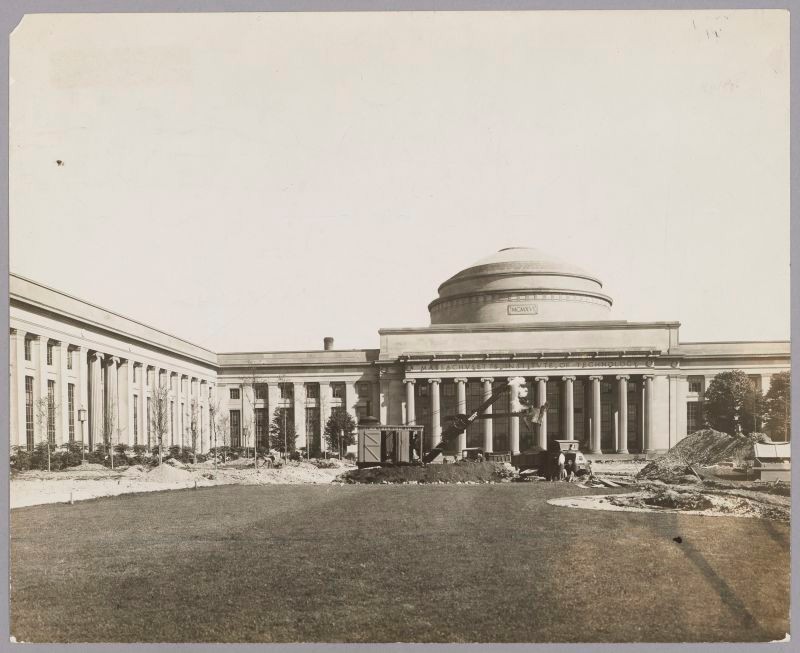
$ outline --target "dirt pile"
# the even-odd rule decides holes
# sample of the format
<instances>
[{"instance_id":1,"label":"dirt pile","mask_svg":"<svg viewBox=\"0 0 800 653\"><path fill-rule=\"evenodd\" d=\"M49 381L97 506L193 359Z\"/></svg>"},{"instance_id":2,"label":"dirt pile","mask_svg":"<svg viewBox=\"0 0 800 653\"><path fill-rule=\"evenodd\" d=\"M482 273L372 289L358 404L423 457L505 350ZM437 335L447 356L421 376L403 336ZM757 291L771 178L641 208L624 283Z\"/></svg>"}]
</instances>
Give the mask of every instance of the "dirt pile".
<instances>
[{"instance_id":1,"label":"dirt pile","mask_svg":"<svg viewBox=\"0 0 800 653\"><path fill-rule=\"evenodd\" d=\"M744 436L733 436L711 429L704 429L687 436L661 457L645 466L636 476L640 479L656 479L671 483L687 481L697 472L699 467L707 467L744 458L752 454L754 439Z\"/></svg>"},{"instance_id":2,"label":"dirt pile","mask_svg":"<svg viewBox=\"0 0 800 653\"><path fill-rule=\"evenodd\" d=\"M145 473L140 476L143 481L164 483L165 482L183 482L195 479L195 476L189 471L167 464L163 464L156 467L150 471Z\"/></svg>"},{"instance_id":3,"label":"dirt pile","mask_svg":"<svg viewBox=\"0 0 800 653\"><path fill-rule=\"evenodd\" d=\"M368 484L383 483L489 483L510 481L516 474L515 469L506 463L482 462L463 462L455 464L427 465L426 466L414 465L391 467L373 467L351 470L340 475L336 480L345 483L364 483Z\"/></svg>"}]
</instances>

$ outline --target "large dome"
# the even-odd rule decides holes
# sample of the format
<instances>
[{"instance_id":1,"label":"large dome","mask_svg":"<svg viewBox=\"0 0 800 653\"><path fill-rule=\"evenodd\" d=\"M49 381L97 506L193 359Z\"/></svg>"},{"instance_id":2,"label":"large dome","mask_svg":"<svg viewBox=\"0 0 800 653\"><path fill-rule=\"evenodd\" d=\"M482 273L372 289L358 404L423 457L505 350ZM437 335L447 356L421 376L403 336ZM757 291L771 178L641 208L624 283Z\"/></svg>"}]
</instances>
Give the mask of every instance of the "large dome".
<instances>
[{"instance_id":1,"label":"large dome","mask_svg":"<svg viewBox=\"0 0 800 653\"><path fill-rule=\"evenodd\" d=\"M439 297L429 304L431 324L500 323L504 324L562 321L586 321L607 319L613 300L600 292L602 284L598 278L578 267L547 255L533 248L512 247L503 249L476 262L453 276L439 286Z\"/></svg>"}]
</instances>

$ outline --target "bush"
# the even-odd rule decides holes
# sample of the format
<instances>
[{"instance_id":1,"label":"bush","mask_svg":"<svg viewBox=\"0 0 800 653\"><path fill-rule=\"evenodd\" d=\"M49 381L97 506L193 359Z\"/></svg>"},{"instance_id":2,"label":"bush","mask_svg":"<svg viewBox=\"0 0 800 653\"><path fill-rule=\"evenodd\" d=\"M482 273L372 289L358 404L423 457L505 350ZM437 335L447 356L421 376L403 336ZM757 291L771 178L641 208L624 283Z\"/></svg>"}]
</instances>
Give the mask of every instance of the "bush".
<instances>
[{"instance_id":1,"label":"bush","mask_svg":"<svg viewBox=\"0 0 800 653\"><path fill-rule=\"evenodd\" d=\"M19 471L25 471L31 469L31 460L32 456L25 446L14 446L12 449L12 453L10 463L12 469Z\"/></svg>"}]
</instances>

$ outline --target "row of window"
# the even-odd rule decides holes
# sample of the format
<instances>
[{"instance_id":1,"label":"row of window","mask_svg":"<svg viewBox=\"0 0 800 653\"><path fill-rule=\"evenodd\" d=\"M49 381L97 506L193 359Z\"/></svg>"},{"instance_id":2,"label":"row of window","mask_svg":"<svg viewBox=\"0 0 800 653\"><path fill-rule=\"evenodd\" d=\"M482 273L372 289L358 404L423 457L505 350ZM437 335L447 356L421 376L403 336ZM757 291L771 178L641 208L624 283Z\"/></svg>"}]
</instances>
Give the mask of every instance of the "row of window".
<instances>
[{"instance_id":1,"label":"row of window","mask_svg":"<svg viewBox=\"0 0 800 653\"><path fill-rule=\"evenodd\" d=\"M280 399L294 399L294 383L282 382L278 384ZM307 399L318 399L320 395L320 383L305 383L305 393ZM370 398L372 387L370 382L356 382L356 393L361 398ZM345 383L341 382L330 383L332 398L345 399ZM259 384L255 384L255 399L267 401L268 397L268 386L264 383ZM241 390L237 386L229 389L229 395L231 400L241 400Z\"/></svg>"},{"instance_id":2,"label":"row of window","mask_svg":"<svg viewBox=\"0 0 800 653\"><path fill-rule=\"evenodd\" d=\"M53 366L54 362L54 355L55 343L48 340L46 350L46 362L48 366ZM26 361L32 361L32 337L26 337L24 341L24 357ZM75 350L67 349L67 369L71 371L74 367ZM134 365L133 370L133 383L137 384L141 382L141 365ZM148 370L147 381L148 385L152 385L153 381L154 369Z\"/></svg>"},{"instance_id":3,"label":"row of window","mask_svg":"<svg viewBox=\"0 0 800 653\"><path fill-rule=\"evenodd\" d=\"M46 348L46 362L48 366L52 366L54 363L54 355L55 343L48 340ZM32 346L33 338L27 336L24 341L24 358L27 362L32 360ZM67 369L73 369L73 365L74 351L67 348Z\"/></svg>"},{"instance_id":4,"label":"row of window","mask_svg":"<svg viewBox=\"0 0 800 653\"><path fill-rule=\"evenodd\" d=\"M258 407L254 411L254 428L257 448L267 447L270 422L275 418L279 423L283 422L287 425L295 426L295 410L291 407L283 407L278 409L277 417L269 413L268 409ZM319 407L305 407L305 431L312 449L320 449L322 433ZM243 438L241 411L233 408L229 411L230 443L232 447L249 446L253 443L244 443ZM357 416L359 419L370 414L371 405L359 407ZM344 407L333 407L332 413L344 411Z\"/></svg>"},{"instance_id":5,"label":"row of window","mask_svg":"<svg viewBox=\"0 0 800 653\"><path fill-rule=\"evenodd\" d=\"M705 386L705 377L700 375L688 377L688 388L689 392L703 395L706 389ZM760 392L762 389L762 379L761 375L749 375L749 378L754 388Z\"/></svg>"}]
</instances>

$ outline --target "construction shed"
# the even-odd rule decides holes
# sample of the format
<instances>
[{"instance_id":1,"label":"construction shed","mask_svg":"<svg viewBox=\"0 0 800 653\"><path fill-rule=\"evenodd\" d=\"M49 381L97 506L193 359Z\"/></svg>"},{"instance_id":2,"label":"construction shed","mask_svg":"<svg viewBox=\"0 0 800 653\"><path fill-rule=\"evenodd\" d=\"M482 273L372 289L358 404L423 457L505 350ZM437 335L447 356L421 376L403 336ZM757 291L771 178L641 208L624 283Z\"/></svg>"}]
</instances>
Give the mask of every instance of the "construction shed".
<instances>
[{"instance_id":1,"label":"construction shed","mask_svg":"<svg viewBox=\"0 0 800 653\"><path fill-rule=\"evenodd\" d=\"M790 468L791 454L789 442L769 443L756 442L753 447L753 471L757 479L768 481L789 481L791 476Z\"/></svg>"}]
</instances>

